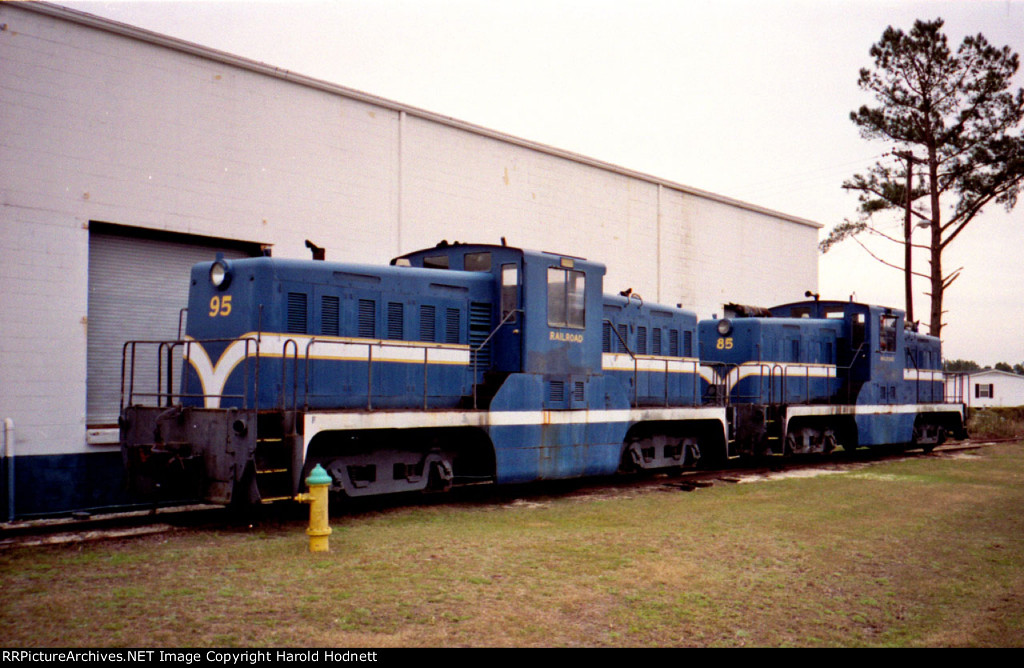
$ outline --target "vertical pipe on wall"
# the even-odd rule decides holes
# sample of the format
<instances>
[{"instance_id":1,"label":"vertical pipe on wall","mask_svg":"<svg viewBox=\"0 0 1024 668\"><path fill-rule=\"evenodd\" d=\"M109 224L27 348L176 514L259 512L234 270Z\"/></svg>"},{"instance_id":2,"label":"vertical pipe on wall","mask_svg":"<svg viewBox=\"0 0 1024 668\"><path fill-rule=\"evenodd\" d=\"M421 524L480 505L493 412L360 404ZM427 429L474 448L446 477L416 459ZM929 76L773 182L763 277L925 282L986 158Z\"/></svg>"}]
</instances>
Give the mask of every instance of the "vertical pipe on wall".
<instances>
[{"instance_id":1,"label":"vertical pipe on wall","mask_svg":"<svg viewBox=\"0 0 1024 668\"><path fill-rule=\"evenodd\" d=\"M661 289L662 281L662 200L663 185L659 183L657 187L656 237L656 296L655 300L658 304L663 302Z\"/></svg>"},{"instance_id":2,"label":"vertical pipe on wall","mask_svg":"<svg viewBox=\"0 0 1024 668\"><path fill-rule=\"evenodd\" d=\"M7 466L8 512L8 521L13 521L15 514L15 489L14 466L14 421L10 418L5 418L4 423L4 456Z\"/></svg>"},{"instance_id":3,"label":"vertical pipe on wall","mask_svg":"<svg viewBox=\"0 0 1024 668\"><path fill-rule=\"evenodd\" d=\"M403 247L402 230L404 221L403 210L403 196L404 186L403 182L404 142L406 126L406 112L400 109L398 120L397 154L396 195L396 243L395 256L401 255L404 251Z\"/></svg>"}]
</instances>

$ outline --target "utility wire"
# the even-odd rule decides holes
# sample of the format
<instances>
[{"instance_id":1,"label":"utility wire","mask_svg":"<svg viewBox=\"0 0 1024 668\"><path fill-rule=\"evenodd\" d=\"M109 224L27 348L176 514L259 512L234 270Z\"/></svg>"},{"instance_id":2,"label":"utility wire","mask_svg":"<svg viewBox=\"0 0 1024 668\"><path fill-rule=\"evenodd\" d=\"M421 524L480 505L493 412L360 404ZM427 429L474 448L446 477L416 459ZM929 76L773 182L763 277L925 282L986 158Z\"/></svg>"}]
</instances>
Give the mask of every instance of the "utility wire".
<instances>
[{"instance_id":1,"label":"utility wire","mask_svg":"<svg viewBox=\"0 0 1024 668\"><path fill-rule=\"evenodd\" d=\"M866 170L878 162L889 168L897 166L895 157L888 153L884 153L872 157L790 174L766 180L749 183L734 189L738 196L751 200L816 189L841 189L842 181L859 171L850 167L860 165ZM886 164L889 160L893 160L893 164Z\"/></svg>"}]
</instances>

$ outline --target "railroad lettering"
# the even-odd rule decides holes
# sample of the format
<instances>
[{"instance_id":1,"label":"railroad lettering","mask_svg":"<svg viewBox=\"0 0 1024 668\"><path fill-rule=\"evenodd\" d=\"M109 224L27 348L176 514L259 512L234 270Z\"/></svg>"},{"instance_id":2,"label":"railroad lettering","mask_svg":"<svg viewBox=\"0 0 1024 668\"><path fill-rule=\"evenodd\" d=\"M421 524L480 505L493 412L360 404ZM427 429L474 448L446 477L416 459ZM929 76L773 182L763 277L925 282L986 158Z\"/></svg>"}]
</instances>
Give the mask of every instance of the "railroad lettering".
<instances>
[{"instance_id":1,"label":"railroad lettering","mask_svg":"<svg viewBox=\"0 0 1024 668\"><path fill-rule=\"evenodd\" d=\"M583 343L583 334L572 333L551 331L550 334L549 339L553 341L560 341L574 343Z\"/></svg>"}]
</instances>

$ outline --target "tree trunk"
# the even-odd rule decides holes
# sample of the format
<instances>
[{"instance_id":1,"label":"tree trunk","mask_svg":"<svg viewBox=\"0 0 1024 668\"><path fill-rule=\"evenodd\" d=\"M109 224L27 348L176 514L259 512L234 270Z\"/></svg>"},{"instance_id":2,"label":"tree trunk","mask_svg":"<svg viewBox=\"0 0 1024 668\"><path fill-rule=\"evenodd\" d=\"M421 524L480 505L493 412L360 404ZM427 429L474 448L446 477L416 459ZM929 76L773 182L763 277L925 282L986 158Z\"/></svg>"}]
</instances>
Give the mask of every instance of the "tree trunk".
<instances>
[{"instance_id":1,"label":"tree trunk","mask_svg":"<svg viewBox=\"0 0 1024 668\"><path fill-rule=\"evenodd\" d=\"M930 278L931 284L931 313L929 331L931 335L937 337L941 337L943 307L943 294L944 290L941 259L942 249L941 211L939 200L938 167L937 149L929 144L928 149L929 181L931 214L931 240L930 244L931 266Z\"/></svg>"}]
</instances>

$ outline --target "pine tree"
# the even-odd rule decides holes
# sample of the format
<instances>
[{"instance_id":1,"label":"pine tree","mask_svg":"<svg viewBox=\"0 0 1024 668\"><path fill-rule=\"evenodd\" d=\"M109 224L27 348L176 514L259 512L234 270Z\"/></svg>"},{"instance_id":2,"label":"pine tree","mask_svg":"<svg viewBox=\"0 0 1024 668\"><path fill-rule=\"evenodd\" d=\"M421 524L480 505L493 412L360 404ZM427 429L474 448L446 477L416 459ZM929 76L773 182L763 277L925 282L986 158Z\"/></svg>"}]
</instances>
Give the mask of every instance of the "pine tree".
<instances>
[{"instance_id":1,"label":"pine tree","mask_svg":"<svg viewBox=\"0 0 1024 668\"><path fill-rule=\"evenodd\" d=\"M959 275L960 269L943 275L942 253L989 203L1013 209L1024 181L1024 134L1015 132L1024 115L1024 89L1010 90L1011 81L1019 66L1019 57L1007 47L993 48L982 35L966 37L954 55L948 46L941 18L931 22L917 21L909 34L890 26L870 51L875 67L860 70L859 87L873 94L879 106L864 106L849 115L865 139L892 142L904 157L912 154L925 170L924 178L910 192L910 201L928 198L930 215L914 211L919 225L930 228L930 272L922 275L931 282L930 334L941 335L944 292ZM860 193L859 219L838 224L820 246L822 253L838 242L866 231L877 233L901 244L910 244L910 238L897 239L878 231L871 223L876 212L907 209L907 171L879 161L864 174L856 174L842 186ZM945 220L942 198L950 199Z\"/></svg>"}]
</instances>

